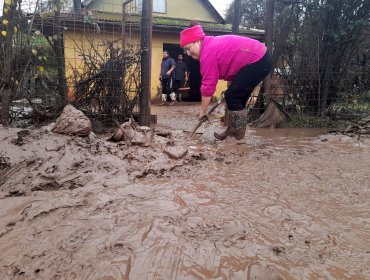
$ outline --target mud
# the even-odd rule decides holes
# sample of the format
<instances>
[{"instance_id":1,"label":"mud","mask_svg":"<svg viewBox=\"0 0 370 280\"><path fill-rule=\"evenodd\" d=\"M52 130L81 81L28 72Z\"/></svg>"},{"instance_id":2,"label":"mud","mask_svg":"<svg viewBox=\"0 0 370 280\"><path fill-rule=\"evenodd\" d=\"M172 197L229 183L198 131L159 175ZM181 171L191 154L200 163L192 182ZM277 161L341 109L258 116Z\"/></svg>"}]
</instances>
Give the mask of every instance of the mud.
<instances>
[{"instance_id":1,"label":"mud","mask_svg":"<svg viewBox=\"0 0 370 280\"><path fill-rule=\"evenodd\" d=\"M122 142L114 143L106 141L108 135L99 135L94 139L55 134L44 128L24 132L20 129L0 127L0 279L258 279L370 279L370 171L370 139L323 133L319 130L269 129L248 129L245 139L239 143L231 139L217 143L212 137L214 131L222 129L218 119L222 112L217 112L212 120L201 127L195 140L189 141L186 137L196 123L196 106L175 105L171 107L153 107L153 113L158 115L157 130L172 132L170 138L156 135L151 146L141 147Z\"/></svg>"}]
</instances>

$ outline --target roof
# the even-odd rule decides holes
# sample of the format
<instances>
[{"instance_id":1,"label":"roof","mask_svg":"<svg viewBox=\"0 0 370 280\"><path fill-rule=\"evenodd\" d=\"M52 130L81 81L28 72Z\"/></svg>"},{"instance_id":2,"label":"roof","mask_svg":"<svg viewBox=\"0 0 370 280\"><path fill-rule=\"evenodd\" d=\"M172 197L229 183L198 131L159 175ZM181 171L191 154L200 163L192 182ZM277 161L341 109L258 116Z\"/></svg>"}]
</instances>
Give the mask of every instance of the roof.
<instances>
[{"instance_id":1,"label":"roof","mask_svg":"<svg viewBox=\"0 0 370 280\"><path fill-rule=\"evenodd\" d=\"M103 32L109 32L114 29L119 30L122 26L123 17L121 13L117 13L97 11L88 11L88 15L72 13L62 13L61 16L62 25L67 27L66 31L77 28L84 29L91 25L91 28L98 28ZM152 21L153 25L152 30L155 32L178 34L189 25L189 20L172 18L160 17L153 16ZM218 35L231 34L232 30L232 24L216 23L212 22L198 21L207 35ZM244 27L239 27L239 33L240 35L254 38L263 41L265 32L263 30L251 29ZM36 17L35 22L43 26L43 32L46 34L54 34L55 31L53 27L53 16L48 17L43 19ZM132 14L130 15L126 15L125 22L130 25L139 27L141 18L139 14Z\"/></svg>"},{"instance_id":2,"label":"roof","mask_svg":"<svg viewBox=\"0 0 370 280\"><path fill-rule=\"evenodd\" d=\"M174 32L178 33L180 31L188 27L190 20L172 18L160 17L153 16L152 20L153 24L153 31ZM97 24L102 23L106 24L109 23L113 25L121 24L123 19L122 14L118 13L113 13L98 11L92 11L90 18L94 20ZM232 24L218 23L208 22L202 21L198 21L201 26L203 27L204 31L214 35L231 33L232 29ZM254 35L254 37L264 36L264 30L251 29L244 27L239 27L239 34L248 35ZM140 15L127 15L126 18L126 23L135 23L140 24ZM85 20L86 23L86 17Z\"/></svg>"},{"instance_id":3,"label":"roof","mask_svg":"<svg viewBox=\"0 0 370 280\"><path fill-rule=\"evenodd\" d=\"M201 3L206 7L209 12L215 19L218 23L225 23L225 21L224 19L215 8L211 3L210 1L206 0L200 0ZM85 7L89 8L89 7L94 1L98 1L96 0L84 0L83 3Z\"/></svg>"}]
</instances>

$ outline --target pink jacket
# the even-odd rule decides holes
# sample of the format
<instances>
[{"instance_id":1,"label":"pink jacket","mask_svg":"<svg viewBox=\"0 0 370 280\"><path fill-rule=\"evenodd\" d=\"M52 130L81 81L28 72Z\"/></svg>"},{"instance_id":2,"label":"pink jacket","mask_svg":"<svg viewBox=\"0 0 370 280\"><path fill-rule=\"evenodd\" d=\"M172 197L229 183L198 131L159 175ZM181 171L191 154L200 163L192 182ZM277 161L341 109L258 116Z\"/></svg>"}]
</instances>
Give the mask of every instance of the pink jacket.
<instances>
[{"instance_id":1,"label":"pink jacket","mask_svg":"<svg viewBox=\"0 0 370 280\"><path fill-rule=\"evenodd\" d=\"M211 96L214 94L218 80L222 79L230 82L232 79L242 67L260 60L265 54L267 50L266 46L260 42L254 39L233 35L225 35L223 36L206 36L203 41L201 46L200 61L200 69L202 76L201 92L203 96Z\"/></svg>"}]
</instances>

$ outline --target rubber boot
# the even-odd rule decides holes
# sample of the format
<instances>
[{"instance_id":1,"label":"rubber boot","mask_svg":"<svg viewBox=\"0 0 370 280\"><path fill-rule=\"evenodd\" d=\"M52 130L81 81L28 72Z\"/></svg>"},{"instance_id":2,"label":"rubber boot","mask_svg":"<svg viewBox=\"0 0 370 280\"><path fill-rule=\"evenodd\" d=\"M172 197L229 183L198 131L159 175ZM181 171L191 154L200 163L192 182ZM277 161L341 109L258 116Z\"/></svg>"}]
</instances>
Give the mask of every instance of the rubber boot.
<instances>
[{"instance_id":1,"label":"rubber boot","mask_svg":"<svg viewBox=\"0 0 370 280\"><path fill-rule=\"evenodd\" d=\"M239 140L243 138L245 134L247 123L248 118L247 117L247 109L243 109L245 110L237 111L229 111L228 125L225 131L221 133L214 133L215 138L219 140L224 140L226 137L231 136Z\"/></svg>"},{"instance_id":2,"label":"rubber boot","mask_svg":"<svg viewBox=\"0 0 370 280\"><path fill-rule=\"evenodd\" d=\"M162 102L158 105L161 106L166 105L167 98L167 94L162 94Z\"/></svg>"},{"instance_id":3,"label":"rubber boot","mask_svg":"<svg viewBox=\"0 0 370 280\"><path fill-rule=\"evenodd\" d=\"M176 93L172 92L170 95L171 101L169 105L174 105L176 101Z\"/></svg>"},{"instance_id":4,"label":"rubber boot","mask_svg":"<svg viewBox=\"0 0 370 280\"><path fill-rule=\"evenodd\" d=\"M180 93L178 93L178 101L181 102L182 102L182 94Z\"/></svg>"}]
</instances>

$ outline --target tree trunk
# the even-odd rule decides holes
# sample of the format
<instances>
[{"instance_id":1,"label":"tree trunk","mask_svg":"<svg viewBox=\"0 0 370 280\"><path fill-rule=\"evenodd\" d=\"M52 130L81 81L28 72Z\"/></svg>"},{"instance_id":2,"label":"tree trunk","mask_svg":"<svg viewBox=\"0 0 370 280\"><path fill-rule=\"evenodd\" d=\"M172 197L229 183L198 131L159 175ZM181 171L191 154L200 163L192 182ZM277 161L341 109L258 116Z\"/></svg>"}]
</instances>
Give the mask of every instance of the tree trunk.
<instances>
[{"instance_id":1,"label":"tree trunk","mask_svg":"<svg viewBox=\"0 0 370 280\"><path fill-rule=\"evenodd\" d=\"M319 114L323 115L329 103L329 96L330 86L333 82L335 74L333 70L334 68L333 66L335 59L334 53L336 49L336 44L334 39L333 34L338 31L338 17L340 14L341 6L342 4L335 0L330 0L327 4L334 8L327 11L326 16L326 22L324 22L324 33L320 59L322 68L321 77L321 87L320 92L321 92L319 107Z\"/></svg>"},{"instance_id":2,"label":"tree trunk","mask_svg":"<svg viewBox=\"0 0 370 280\"><path fill-rule=\"evenodd\" d=\"M11 104L12 97L12 93L10 88L5 88L7 89L3 89L1 97L2 100L1 105L1 124L4 124L2 125L7 126L9 123L9 112Z\"/></svg>"},{"instance_id":3,"label":"tree trunk","mask_svg":"<svg viewBox=\"0 0 370 280\"><path fill-rule=\"evenodd\" d=\"M234 0L234 10L233 17L232 30L232 34L238 34L239 30L239 27L241 19L241 0Z\"/></svg>"},{"instance_id":4,"label":"tree trunk","mask_svg":"<svg viewBox=\"0 0 370 280\"><path fill-rule=\"evenodd\" d=\"M291 17L288 17L284 22L279 33L277 34L274 46L273 55L273 65L276 65L278 62L280 57L283 52L283 48L293 27L293 21Z\"/></svg>"},{"instance_id":5,"label":"tree trunk","mask_svg":"<svg viewBox=\"0 0 370 280\"><path fill-rule=\"evenodd\" d=\"M3 125L8 125L10 120L9 119L9 114L12 98L12 72L13 68L12 65L13 49L12 42L14 31L16 10L18 6L17 0L15 0L9 5L4 2L4 8L7 8L8 12L3 14L3 20L7 20L9 22L6 26L6 34L5 38L1 36L0 46L3 51L2 56L1 75L0 79L2 80L3 86L2 84L3 91L1 92L2 96L2 104L1 108L0 121Z\"/></svg>"}]
</instances>

